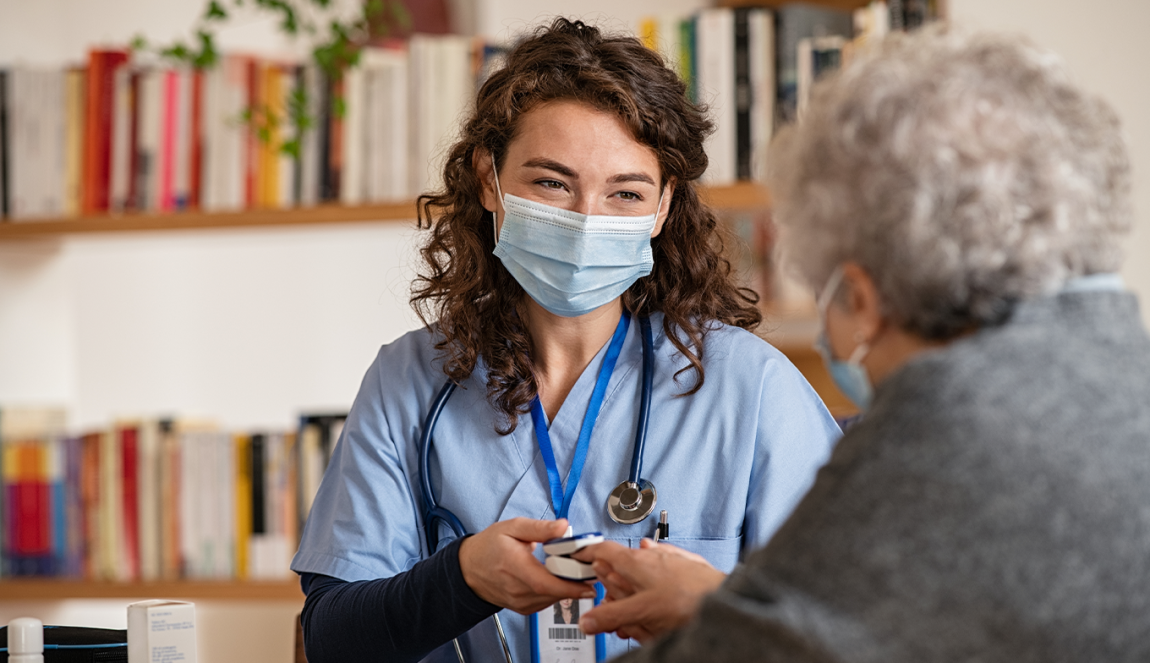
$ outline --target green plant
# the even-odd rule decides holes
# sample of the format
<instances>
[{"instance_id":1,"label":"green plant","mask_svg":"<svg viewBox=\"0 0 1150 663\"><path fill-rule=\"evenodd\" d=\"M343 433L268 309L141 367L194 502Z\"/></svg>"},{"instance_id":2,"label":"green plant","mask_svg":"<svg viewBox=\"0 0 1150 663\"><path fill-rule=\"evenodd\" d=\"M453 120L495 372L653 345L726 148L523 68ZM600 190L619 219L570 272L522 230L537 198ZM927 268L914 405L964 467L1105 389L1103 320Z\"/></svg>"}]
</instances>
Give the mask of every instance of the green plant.
<instances>
[{"instance_id":1,"label":"green plant","mask_svg":"<svg viewBox=\"0 0 1150 663\"><path fill-rule=\"evenodd\" d=\"M339 81L345 70L358 64L361 51L370 40L409 30L412 18L401 0L364 0L360 10L351 19L341 19L330 0L230 0L209 0L193 28L194 39L190 41L179 40L167 45L150 44L143 36L134 37L131 46L132 50L153 52L165 59L200 69L212 68L220 57L216 45L216 32L227 23L236 9L248 7L275 15L281 32L291 38L307 39L310 43L312 60L324 73L328 81ZM309 101L305 90L297 88L290 91L285 101L286 117L281 117L269 107L252 107L245 110L242 118L263 142L270 142L275 131L286 120L292 129L292 137L281 144L280 150L298 160L304 133L315 126L317 120L308 114ZM342 117L344 107L342 98L334 98L333 111Z\"/></svg>"}]
</instances>

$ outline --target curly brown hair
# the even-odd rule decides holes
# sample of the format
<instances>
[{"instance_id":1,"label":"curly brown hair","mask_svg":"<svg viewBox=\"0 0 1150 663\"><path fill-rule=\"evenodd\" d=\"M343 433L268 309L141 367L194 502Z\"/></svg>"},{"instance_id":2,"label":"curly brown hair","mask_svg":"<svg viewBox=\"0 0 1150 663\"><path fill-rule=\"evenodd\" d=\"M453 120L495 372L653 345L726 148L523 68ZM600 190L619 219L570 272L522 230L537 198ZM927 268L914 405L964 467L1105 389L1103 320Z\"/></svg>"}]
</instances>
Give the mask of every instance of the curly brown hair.
<instances>
[{"instance_id":1,"label":"curly brown hair","mask_svg":"<svg viewBox=\"0 0 1150 663\"><path fill-rule=\"evenodd\" d=\"M675 375L693 369L698 376L686 394L695 393L704 383L703 351L705 334L717 322L753 330L762 320L756 292L735 285L713 211L699 199L697 181L709 163L702 144L713 128L704 108L689 101L684 83L665 64L660 56L632 37L608 36L581 22L559 18L518 43L508 54L505 67L491 75L478 92L474 113L462 127L460 138L447 155L442 192L422 194L418 199L419 228L432 231L421 251L425 266L414 282L411 304L426 326L434 318L443 337L437 344L446 377L458 383L470 377L481 357L486 365L488 400L506 416L506 425L496 429L505 434L515 430L519 415L527 412L538 390L530 352L532 344L526 325L525 293L495 255L491 220L481 202L481 182L473 164L475 154L493 154L501 169L521 116L542 103L573 99L618 116L638 141L656 152L664 186L671 179L676 185L663 231L652 240L654 271L634 283L623 295L623 306L635 316L662 312L664 333L691 364Z\"/></svg>"}]
</instances>

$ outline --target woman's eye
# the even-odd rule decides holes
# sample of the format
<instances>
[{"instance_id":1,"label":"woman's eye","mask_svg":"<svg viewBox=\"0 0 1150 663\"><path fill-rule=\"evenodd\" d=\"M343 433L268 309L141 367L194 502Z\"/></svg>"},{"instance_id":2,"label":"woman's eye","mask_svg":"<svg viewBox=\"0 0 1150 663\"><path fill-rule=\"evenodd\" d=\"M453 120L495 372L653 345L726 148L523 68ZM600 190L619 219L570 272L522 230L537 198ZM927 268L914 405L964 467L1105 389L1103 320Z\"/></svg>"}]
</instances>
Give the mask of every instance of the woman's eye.
<instances>
[{"instance_id":1,"label":"woman's eye","mask_svg":"<svg viewBox=\"0 0 1150 663\"><path fill-rule=\"evenodd\" d=\"M624 200L629 201L638 201L643 199L638 193L627 191L623 191L618 193L617 195Z\"/></svg>"},{"instance_id":2,"label":"woman's eye","mask_svg":"<svg viewBox=\"0 0 1150 663\"><path fill-rule=\"evenodd\" d=\"M554 190L560 190L564 188L564 184L556 180L540 180L536 182L536 183L546 188Z\"/></svg>"}]
</instances>

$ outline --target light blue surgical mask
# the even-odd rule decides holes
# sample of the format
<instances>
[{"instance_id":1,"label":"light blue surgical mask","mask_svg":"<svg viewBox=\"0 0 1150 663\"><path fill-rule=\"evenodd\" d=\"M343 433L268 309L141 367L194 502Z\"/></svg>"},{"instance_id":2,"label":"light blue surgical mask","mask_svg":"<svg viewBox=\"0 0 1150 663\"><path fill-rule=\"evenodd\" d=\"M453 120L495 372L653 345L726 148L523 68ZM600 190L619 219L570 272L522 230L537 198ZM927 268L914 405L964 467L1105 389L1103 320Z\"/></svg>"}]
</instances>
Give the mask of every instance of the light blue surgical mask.
<instances>
[{"instance_id":1,"label":"light blue surgical mask","mask_svg":"<svg viewBox=\"0 0 1150 663\"><path fill-rule=\"evenodd\" d=\"M842 281L843 272L841 267L837 267L832 274L817 301L821 328L815 342L815 348L822 357L835 384L842 392L863 411L868 409L873 398L873 386L866 370L861 363L870 350L869 343L861 342L846 361L834 358L825 327L827 309Z\"/></svg>"},{"instance_id":2,"label":"light blue surgical mask","mask_svg":"<svg viewBox=\"0 0 1150 663\"><path fill-rule=\"evenodd\" d=\"M584 315L622 295L636 280L651 273L654 264L650 241L662 199L654 214L639 217L625 216L587 215L502 193L496 170L495 181L498 195L504 209L503 229L497 231L494 255L500 259L508 271L533 299L551 313L566 317Z\"/></svg>"}]
</instances>

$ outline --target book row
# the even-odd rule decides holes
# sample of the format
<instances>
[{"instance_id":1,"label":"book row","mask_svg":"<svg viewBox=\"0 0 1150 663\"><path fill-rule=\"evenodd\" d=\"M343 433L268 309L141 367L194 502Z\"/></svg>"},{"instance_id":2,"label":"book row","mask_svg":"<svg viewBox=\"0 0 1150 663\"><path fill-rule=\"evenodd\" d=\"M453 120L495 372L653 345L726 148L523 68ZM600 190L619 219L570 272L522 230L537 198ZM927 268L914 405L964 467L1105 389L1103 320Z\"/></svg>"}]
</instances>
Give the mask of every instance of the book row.
<instances>
[{"instance_id":1,"label":"book row","mask_svg":"<svg viewBox=\"0 0 1150 663\"><path fill-rule=\"evenodd\" d=\"M711 185L724 185L743 180L760 180L765 176L768 144L775 127L795 120L804 108L815 80L841 66L856 52L894 30L914 29L941 16L940 0L876 0L851 12L802 3L785 4L775 9L749 7L704 9L691 15L659 15L642 20L637 31L644 44L660 53L688 84L690 98L707 106L716 128L705 144L709 162L704 181Z\"/></svg>"},{"instance_id":2,"label":"book row","mask_svg":"<svg viewBox=\"0 0 1150 663\"><path fill-rule=\"evenodd\" d=\"M330 203L349 205L405 201L440 185L442 159L485 76L497 65L506 49L470 37L416 35L405 41L363 48L357 65L332 78L314 66L229 54L205 70L165 66L121 50L92 50L85 66L62 69L0 67L0 216L12 221L125 212L171 212L192 208L210 212L285 208ZM750 7L705 9L691 15L652 17L641 22L637 32L646 45L661 52L687 83L691 98L707 105L716 127L706 146L710 163L704 181L712 186L763 178L772 127L796 118L818 76L839 66L855 48L892 30L916 26L937 16L936 0L876 1L852 13L798 3L771 9Z\"/></svg>"},{"instance_id":3,"label":"book row","mask_svg":"<svg viewBox=\"0 0 1150 663\"><path fill-rule=\"evenodd\" d=\"M171 212L194 208L212 212L283 208L330 203L350 205L407 200L437 184L436 158L474 95L477 74L495 50L467 37L417 35L403 43L363 49L358 65L332 79L316 67L233 54L222 56L214 67L198 70L143 61L125 50L91 50L86 66L64 69L0 67L0 215L12 221L125 212Z\"/></svg>"},{"instance_id":4,"label":"book row","mask_svg":"<svg viewBox=\"0 0 1150 663\"><path fill-rule=\"evenodd\" d=\"M2 574L6 576L45 576L124 582L187 579L279 579L290 577L289 562L298 545L298 536L342 427L343 415L303 416L298 431L234 434L203 425L164 420L120 423L106 430L78 436L8 431L0 442Z\"/></svg>"}]
</instances>

